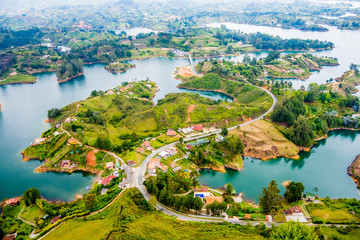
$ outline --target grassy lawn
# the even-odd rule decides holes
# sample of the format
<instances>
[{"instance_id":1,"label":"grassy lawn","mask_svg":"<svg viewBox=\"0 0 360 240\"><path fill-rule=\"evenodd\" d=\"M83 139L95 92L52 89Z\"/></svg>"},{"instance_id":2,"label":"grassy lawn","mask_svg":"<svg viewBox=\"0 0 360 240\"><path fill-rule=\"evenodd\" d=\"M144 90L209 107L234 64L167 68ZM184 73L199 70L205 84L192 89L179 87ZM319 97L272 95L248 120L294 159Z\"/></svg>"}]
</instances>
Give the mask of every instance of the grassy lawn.
<instances>
[{"instance_id":1,"label":"grassy lawn","mask_svg":"<svg viewBox=\"0 0 360 240\"><path fill-rule=\"evenodd\" d=\"M323 206L320 204L313 204L313 207L307 207L312 218L316 217L322 219L325 223L329 222L330 223L345 223L353 221L358 222L360 222L358 218L348 212L348 211L340 209L336 209L332 210ZM320 205L322 206L317 206Z\"/></svg>"},{"instance_id":2,"label":"grassy lawn","mask_svg":"<svg viewBox=\"0 0 360 240\"><path fill-rule=\"evenodd\" d=\"M99 220L86 221L74 219L68 221L49 235L45 239L75 239L105 239L106 236L112 228L113 219L107 218L103 220L97 219Z\"/></svg>"},{"instance_id":3,"label":"grassy lawn","mask_svg":"<svg viewBox=\"0 0 360 240\"><path fill-rule=\"evenodd\" d=\"M35 223L35 222L34 218L38 217L39 218L43 216L44 214L44 213L36 204L26 208L25 209L21 216L24 219L31 222Z\"/></svg>"},{"instance_id":4,"label":"grassy lawn","mask_svg":"<svg viewBox=\"0 0 360 240\"><path fill-rule=\"evenodd\" d=\"M12 83L16 83L27 82L32 83L36 81L36 77L35 77L31 75L27 75L19 74L18 72L18 74L11 76L7 77L6 80L2 81L0 81L0 85Z\"/></svg>"},{"instance_id":5,"label":"grassy lawn","mask_svg":"<svg viewBox=\"0 0 360 240\"><path fill-rule=\"evenodd\" d=\"M135 151L126 151L125 155L122 155L122 156L125 161L134 160L138 167L146 157L146 155L144 155Z\"/></svg>"}]
</instances>

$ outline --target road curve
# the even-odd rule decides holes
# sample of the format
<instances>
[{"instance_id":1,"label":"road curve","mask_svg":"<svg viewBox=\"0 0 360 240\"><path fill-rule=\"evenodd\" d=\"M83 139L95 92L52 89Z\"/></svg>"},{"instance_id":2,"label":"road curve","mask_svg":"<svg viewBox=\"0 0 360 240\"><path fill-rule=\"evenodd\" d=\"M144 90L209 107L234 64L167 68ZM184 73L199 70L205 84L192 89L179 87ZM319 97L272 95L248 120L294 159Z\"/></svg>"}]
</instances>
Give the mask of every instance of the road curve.
<instances>
[{"instance_id":1,"label":"road curve","mask_svg":"<svg viewBox=\"0 0 360 240\"><path fill-rule=\"evenodd\" d=\"M158 202L157 201L156 208L161 211L168 215L176 217L180 220L187 221L192 221L213 222L226 221L235 224L239 224L243 225L250 224L254 226L260 224L260 222L252 222L240 220L229 218L228 219L206 216L190 215L181 213L169 208ZM145 180L146 167L151 158L155 157L156 155L170 147L175 145L178 142L175 142L164 146L152 152L142 163L139 167L133 169L133 178L132 185L140 190L144 197L148 201L151 196L147 191L143 183ZM268 93L273 99L273 103L270 109L266 112L260 116L252 120L233 127L228 128L228 130L236 129L239 126L244 126L256 121L264 117L272 111L275 107L278 101L275 95L269 90L247 83L262 90ZM215 134L220 132L219 130L215 132L206 134L190 138L183 139L186 141L194 140L200 138ZM276 223L265 223L266 227L270 228L272 225L276 225Z\"/></svg>"}]
</instances>

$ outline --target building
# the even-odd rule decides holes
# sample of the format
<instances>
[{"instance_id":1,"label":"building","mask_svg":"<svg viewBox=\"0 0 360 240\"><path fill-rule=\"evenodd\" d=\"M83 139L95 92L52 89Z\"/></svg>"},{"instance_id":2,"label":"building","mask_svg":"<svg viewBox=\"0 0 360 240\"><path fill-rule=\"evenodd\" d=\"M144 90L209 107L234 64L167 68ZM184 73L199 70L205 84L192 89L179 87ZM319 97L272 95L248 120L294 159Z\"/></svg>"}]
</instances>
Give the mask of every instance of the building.
<instances>
[{"instance_id":1,"label":"building","mask_svg":"<svg viewBox=\"0 0 360 240\"><path fill-rule=\"evenodd\" d=\"M109 184L111 180L115 178L115 176L107 176L109 177L104 177L106 178L102 179L101 184L105 186Z\"/></svg>"},{"instance_id":2,"label":"building","mask_svg":"<svg viewBox=\"0 0 360 240\"><path fill-rule=\"evenodd\" d=\"M192 148L192 145L188 144L185 146L185 149L190 150L192 150L193 146Z\"/></svg>"},{"instance_id":3,"label":"building","mask_svg":"<svg viewBox=\"0 0 360 240\"><path fill-rule=\"evenodd\" d=\"M130 167L135 167L136 165L136 163L132 160L130 160L127 162Z\"/></svg>"},{"instance_id":4,"label":"building","mask_svg":"<svg viewBox=\"0 0 360 240\"><path fill-rule=\"evenodd\" d=\"M94 151L91 151L87 153L86 158L86 165L88 166L95 167L97 163L96 160L96 156Z\"/></svg>"},{"instance_id":5,"label":"building","mask_svg":"<svg viewBox=\"0 0 360 240\"><path fill-rule=\"evenodd\" d=\"M175 131L171 129L169 129L168 131L167 129L166 135L170 137L172 136L176 136L177 135L176 131Z\"/></svg>"},{"instance_id":6,"label":"building","mask_svg":"<svg viewBox=\"0 0 360 240\"><path fill-rule=\"evenodd\" d=\"M6 201L6 205L10 205L13 206L21 204L20 203L20 199L18 198L12 198L7 200Z\"/></svg>"},{"instance_id":7,"label":"building","mask_svg":"<svg viewBox=\"0 0 360 240\"><path fill-rule=\"evenodd\" d=\"M273 222L272 216L270 215L266 215L266 220L269 222Z\"/></svg>"},{"instance_id":8,"label":"building","mask_svg":"<svg viewBox=\"0 0 360 240\"><path fill-rule=\"evenodd\" d=\"M57 216L54 217L50 220L51 224L53 224L57 222L57 221L61 219L61 215Z\"/></svg>"},{"instance_id":9,"label":"building","mask_svg":"<svg viewBox=\"0 0 360 240\"><path fill-rule=\"evenodd\" d=\"M194 188L194 198L197 197L204 198L209 197L213 195L211 192L210 193L204 185L201 189Z\"/></svg>"},{"instance_id":10,"label":"building","mask_svg":"<svg viewBox=\"0 0 360 240\"><path fill-rule=\"evenodd\" d=\"M115 94L113 90L111 89L107 91L105 95L111 95Z\"/></svg>"},{"instance_id":11,"label":"building","mask_svg":"<svg viewBox=\"0 0 360 240\"><path fill-rule=\"evenodd\" d=\"M135 150L140 153L145 153L145 149L144 148L140 148L140 147Z\"/></svg>"},{"instance_id":12,"label":"building","mask_svg":"<svg viewBox=\"0 0 360 240\"><path fill-rule=\"evenodd\" d=\"M150 142L146 140L146 141L143 142L141 146L145 148L147 148L151 147L151 143Z\"/></svg>"},{"instance_id":13,"label":"building","mask_svg":"<svg viewBox=\"0 0 360 240\"><path fill-rule=\"evenodd\" d=\"M114 162L106 162L106 168L107 168L111 170L115 169L115 165Z\"/></svg>"},{"instance_id":14,"label":"building","mask_svg":"<svg viewBox=\"0 0 360 240\"><path fill-rule=\"evenodd\" d=\"M42 143L46 141L48 139L44 138L35 138L33 142L33 145L37 145Z\"/></svg>"},{"instance_id":15,"label":"building","mask_svg":"<svg viewBox=\"0 0 360 240\"><path fill-rule=\"evenodd\" d=\"M308 222L307 221L307 219L303 212L301 208L297 206L293 206L295 207L290 207L290 209L284 210L283 209L283 214L284 214L287 221L287 222L292 221L304 223Z\"/></svg>"},{"instance_id":16,"label":"building","mask_svg":"<svg viewBox=\"0 0 360 240\"><path fill-rule=\"evenodd\" d=\"M70 160L62 160L60 164L60 167L67 168L71 167L70 166Z\"/></svg>"},{"instance_id":17,"label":"building","mask_svg":"<svg viewBox=\"0 0 360 240\"><path fill-rule=\"evenodd\" d=\"M199 125L194 125L190 127L195 131L203 131L203 127L202 124L197 124Z\"/></svg>"},{"instance_id":18,"label":"building","mask_svg":"<svg viewBox=\"0 0 360 240\"><path fill-rule=\"evenodd\" d=\"M3 237L2 240L15 240L17 236L17 235L16 231L15 233L10 234Z\"/></svg>"},{"instance_id":19,"label":"building","mask_svg":"<svg viewBox=\"0 0 360 240\"><path fill-rule=\"evenodd\" d=\"M216 135L216 140L215 138L216 142L221 142L225 140L225 138L224 137L220 135Z\"/></svg>"},{"instance_id":20,"label":"building","mask_svg":"<svg viewBox=\"0 0 360 240\"><path fill-rule=\"evenodd\" d=\"M75 139L71 137L68 141L68 143L72 145L79 144L79 142Z\"/></svg>"},{"instance_id":21,"label":"building","mask_svg":"<svg viewBox=\"0 0 360 240\"><path fill-rule=\"evenodd\" d=\"M223 197L221 196L209 196L207 197L206 198L206 205L211 204L215 201L219 202L217 203L222 203L223 201Z\"/></svg>"},{"instance_id":22,"label":"building","mask_svg":"<svg viewBox=\"0 0 360 240\"><path fill-rule=\"evenodd\" d=\"M116 161L115 163L115 167L116 169L120 169L121 167L121 165L119 161Z\"/></svg>"},{"instance_id":23,"label":"building","mask_svg":"<svg viewBox=\"0 0 360 240\"><path fill-rule=\"evenodd\" d=\"M105 195L109 189L105 188L103 188L100 193L101 195Z\"/></svg>"},{"instance_id":24,"label":"building","mask_svg":"<svg viewBox=\"0 0 360 240\"><path fill-rule=\"evenodd\" d=\"M308 193L303 193L302 198L302 199L306 201L313 202L315 199L315 195L312 193L306 192Z\"/></svg>"},{"instance_id":25,"label":"building","mask_svg":"<svg viewBox=\"0 0 360 240\"><path fill-rule=\"evenodd\" d=\"M182 168L179 166L176 167L171 170L175 173L181 170Z\"/></svg>"},{"instance_id":26,"label":"building","mask_svg":"<svg viewBox=\"0 0 360 240\"><path fill-rule=\"evenodd\" d=\"M179 129L179 131L186 135L192 133L194 130L190 127L186 127L188 128Z\"/></svg>"}]
</instances>

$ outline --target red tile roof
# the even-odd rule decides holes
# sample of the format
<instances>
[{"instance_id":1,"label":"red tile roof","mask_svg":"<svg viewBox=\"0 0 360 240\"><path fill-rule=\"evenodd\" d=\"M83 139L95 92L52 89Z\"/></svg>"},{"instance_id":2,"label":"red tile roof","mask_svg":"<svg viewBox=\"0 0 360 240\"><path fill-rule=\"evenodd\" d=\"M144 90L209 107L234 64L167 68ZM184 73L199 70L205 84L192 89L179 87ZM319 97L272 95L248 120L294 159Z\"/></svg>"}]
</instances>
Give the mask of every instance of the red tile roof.
<instances>
[{"instance_id":1,"label":"red tile roof","mask_svg":"<svg viewBox=\"0 0 360 240\"><path fill-rule=\"evenodd\" d=\"M176 131L172 130L168 130L166 133L167 136L175 136L177 134Z\"/></svg>"},{"instance_id":2,"label":"red tile roof","mask_svg":"<svg viewBox=\"0 0 360 240\"><path fill-rule=\"evenodd\" d=\"M202 124L197 124L199 125L193 125L192 128L194 131L202 131L203 129L203 128Z\"/></svg>"},{"instance_id":3,"label":"red tile roof","mask_svg":"<svg viewBox=\"0 0 360 240\"><path fill-rule=\"evenodd\" d=\"M52 218L50 222L53 223L57 222L60 218L59 216L56 216Z\"/></svg>"},{"instance_id":4,"label":"red tile roof","mask_svg":"<svg viewBox=\"0 0 360 240\"><path fill-rule=\"evenodd\" d=\"M116 177L112 175L112 176L105 177L101 182L102 185L106 185L109 184L112 179Z\"/></svg>"}]
</instances>

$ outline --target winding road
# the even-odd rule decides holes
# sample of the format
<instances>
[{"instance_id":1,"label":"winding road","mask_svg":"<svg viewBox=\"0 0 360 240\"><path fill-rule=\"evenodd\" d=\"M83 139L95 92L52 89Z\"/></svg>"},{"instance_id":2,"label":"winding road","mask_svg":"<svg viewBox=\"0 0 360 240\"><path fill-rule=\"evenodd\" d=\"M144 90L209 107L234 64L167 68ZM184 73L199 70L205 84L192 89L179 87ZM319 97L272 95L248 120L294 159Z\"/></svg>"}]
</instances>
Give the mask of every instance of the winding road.
<instances>
[{"instance_id":1,"label":"winding road","mask_svg":"<svg viewBox=\"0 0 360 240\"><path fill-rule=\"evenodd\" d=\"M181 220L188 221L192 221L213 222L226 221L231 223L244 225L246 224L257 225L261 223L252 221L252 222L230 218L225 219L225 218L212 217L208 216L184 214L167 207L157 201L156 208L161 211L168 215L173 216ZM146 169L147 164L150 160L161 152L175 145L178 142L175 142L164 146L152 152L142 163L139 167L133 168L132 185L133 187L137 187L143 195L148 202L151 196L147 191L144 185ZM252 123L263 118L271 112L275 107L278 101L275 95L270 91L254 85L247 83L262 90L269 94L273 98L273 103L270 109L266 112L260 116L250 121L243 123L239 125L228 128L228 130L232 130ZM185 138L184 141L189 141L201 138L220 133L220 129L218 131L197 136L189 138ZM265 223L266 226L270 228L272 226L278 224L274 223ZM194 68L192 59L189 53L189 57L192 68Z\"/></svg>"}]
</instances>

